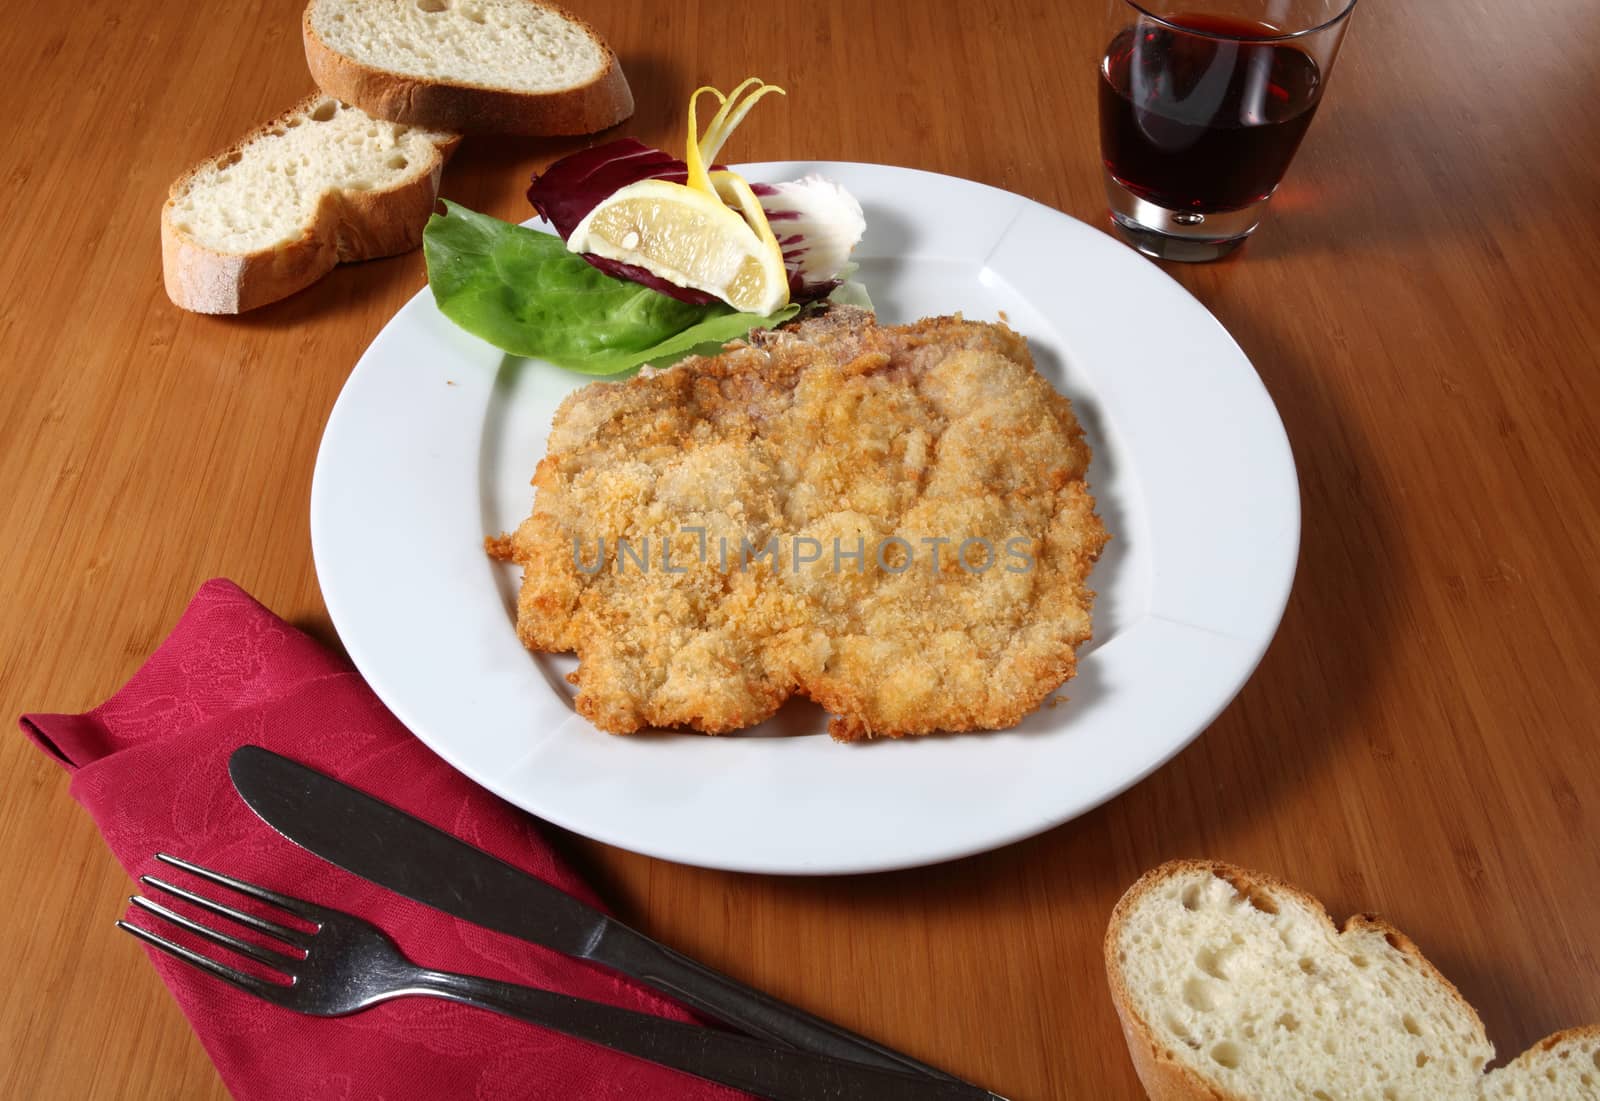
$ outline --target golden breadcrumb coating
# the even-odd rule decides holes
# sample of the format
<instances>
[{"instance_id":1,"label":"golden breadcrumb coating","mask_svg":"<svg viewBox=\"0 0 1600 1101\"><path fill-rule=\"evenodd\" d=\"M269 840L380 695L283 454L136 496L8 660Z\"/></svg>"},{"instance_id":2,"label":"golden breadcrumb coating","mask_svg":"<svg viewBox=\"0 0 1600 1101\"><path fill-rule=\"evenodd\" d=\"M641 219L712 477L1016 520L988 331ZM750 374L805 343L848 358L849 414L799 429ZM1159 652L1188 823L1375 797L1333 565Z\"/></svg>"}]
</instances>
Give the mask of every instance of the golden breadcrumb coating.
<instances>
[{"instance_id":1,"label":"golden breadcrumb coating","mask_svg":"<svg viewBox=\"0 0 1600 1101\"><path fill-rule=\"evenodd\" d=\"M1075 648L1092 633L1087 575L1107 538L1084 480L1090 453L1069 403L1035 372L1025 341L1007 327L943 317L897 327L879 326L866 310L835 307L707 358L699 356L625 382L592 384L572 394L559 409L537 474L534 512L497 551L525 570L518 608L518 636L534 651L577 651L577 709L600 728L622 734L648 727L686 727L717 734L759 723L797 693L833 712L830 732L841 741L1013 726L1075 672Z\"/></svg>"}]
</instances>

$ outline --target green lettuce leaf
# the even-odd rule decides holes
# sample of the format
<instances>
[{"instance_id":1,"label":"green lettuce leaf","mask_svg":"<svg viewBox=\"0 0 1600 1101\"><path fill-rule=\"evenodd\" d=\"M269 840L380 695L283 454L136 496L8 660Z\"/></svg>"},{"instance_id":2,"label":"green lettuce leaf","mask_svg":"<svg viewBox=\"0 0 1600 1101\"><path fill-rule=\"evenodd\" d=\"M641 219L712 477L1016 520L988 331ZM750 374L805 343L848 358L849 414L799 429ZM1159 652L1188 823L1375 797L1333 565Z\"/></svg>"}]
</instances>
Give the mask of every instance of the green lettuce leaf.
<instances>
[{"instance_id":1,"label":"green lettuce leaf","mask_svg":"<svg viewBox=\"0 0 1600 1101\"><path fill-rule=\"evenodd\" d=\"M725 304L691 305L634 283L607 276L567 249L559 238L483 215L445 200L446 214L433 214L425 228L423 245L431 291L441 312L465 330L514 355L540 359L589 375L610 375L662 357L685 354L699 345L725 343L759 327L772 327L794 316L800 306L791 304L768 316L739 312Z\"/></svg>"}]
</instances>

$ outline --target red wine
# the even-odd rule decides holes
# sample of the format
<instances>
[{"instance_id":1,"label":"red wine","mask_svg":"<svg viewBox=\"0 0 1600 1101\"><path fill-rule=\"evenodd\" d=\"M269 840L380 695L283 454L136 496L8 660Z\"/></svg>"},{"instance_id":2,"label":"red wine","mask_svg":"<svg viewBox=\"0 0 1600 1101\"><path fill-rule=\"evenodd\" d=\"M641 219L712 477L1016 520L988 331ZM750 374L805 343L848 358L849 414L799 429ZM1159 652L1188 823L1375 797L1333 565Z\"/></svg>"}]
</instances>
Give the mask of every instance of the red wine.
<instances>
[{"instance_id":1,"label":"red wine","mask_svg":"<svg viewBox=\"0 0 1600 1101\"><path fill-rule=\"evenodd\" d=\"M1281 180L1315 113L1322 87L1321 72L1310 55L1291 44L1209 37L1148 22L1124 30L1113 40L1102 63L1099 98L1103 157L1110 174L1137 196L1170 209L1212 214L1235 210L1267 198ZM1268 25L1222 16L1181 14L1162 17L1171 24L1213 34L1259 39L1277 33Z\"/></svg>"}]
</instances>

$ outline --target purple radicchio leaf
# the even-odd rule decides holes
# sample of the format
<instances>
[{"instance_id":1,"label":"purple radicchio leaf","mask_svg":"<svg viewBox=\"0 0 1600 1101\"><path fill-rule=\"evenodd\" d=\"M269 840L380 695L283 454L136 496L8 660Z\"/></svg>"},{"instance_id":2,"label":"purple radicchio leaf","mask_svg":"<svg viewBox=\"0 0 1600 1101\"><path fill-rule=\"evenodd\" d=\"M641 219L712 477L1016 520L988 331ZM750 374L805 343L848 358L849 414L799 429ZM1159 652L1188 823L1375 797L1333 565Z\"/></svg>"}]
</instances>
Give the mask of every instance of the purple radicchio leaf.
<instances>
[{"instance_id":1,"label":"purple radicchio leaf","mask_svg":"<svg viewBox=\"0 0 1600 1101\"><path fill-rule=\"evenodd\" d=\"M632 138L624 138L577 152L555 162L543 173L534 176L527 194L530 201L541 216L551 223L564 241L595 206L621 188L644 179L662 179L680 183L687 182L687 165L662 151L645 145Z\"/></svg>"},{"instance_id":2,"label":"purple radicchio leaf","mask_svg":"<svg viewBox=\"0 0 1600 1101\"><path fill-rule=\"evenodd\" d=\"M841 274L865 229L864 215L858 201L841 185L814 174L793 182L752 185L777 239L789 277L791 300L804 303L825 297L842 283Z\"/></svg>"}]
</instances>

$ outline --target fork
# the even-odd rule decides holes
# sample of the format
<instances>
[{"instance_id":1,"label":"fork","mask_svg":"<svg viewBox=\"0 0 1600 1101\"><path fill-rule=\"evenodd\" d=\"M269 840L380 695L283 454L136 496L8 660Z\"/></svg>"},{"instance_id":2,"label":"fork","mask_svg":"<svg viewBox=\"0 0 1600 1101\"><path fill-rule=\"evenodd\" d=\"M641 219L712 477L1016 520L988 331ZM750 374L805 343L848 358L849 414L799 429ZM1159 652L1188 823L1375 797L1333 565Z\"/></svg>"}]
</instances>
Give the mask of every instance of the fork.
<instances>
[{"instance_id":1,"label":"fork","mask_svg":"<svg viewBox=\"0 0 1600 1101\"><path fill-rule=\"evenodd\" d=\"M238 988L281 1007L313 1016L344 1016L400 996L432 996L491 1011L776 1101L1004 1101L979 1087L871 1067L812 1054L772 1043L605 1005L546 990L423 968L409 961L381 929L356 916L257 886L160 852L157 861L276 908L313 927L307 931L251 914L152 876L142 875L139 883L271 939L271 947L222 932L142 895L129 898L134 906L201 939L252 960L282 977L281 981L248 973L127 921L115 922L124 931Z\"/></svg>"}]
</instances>

